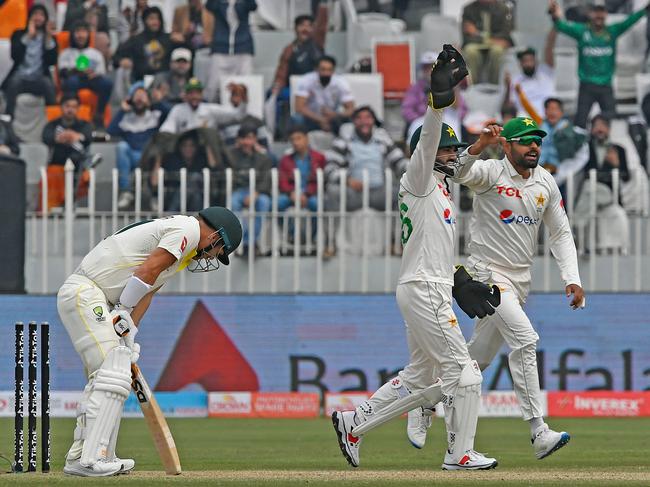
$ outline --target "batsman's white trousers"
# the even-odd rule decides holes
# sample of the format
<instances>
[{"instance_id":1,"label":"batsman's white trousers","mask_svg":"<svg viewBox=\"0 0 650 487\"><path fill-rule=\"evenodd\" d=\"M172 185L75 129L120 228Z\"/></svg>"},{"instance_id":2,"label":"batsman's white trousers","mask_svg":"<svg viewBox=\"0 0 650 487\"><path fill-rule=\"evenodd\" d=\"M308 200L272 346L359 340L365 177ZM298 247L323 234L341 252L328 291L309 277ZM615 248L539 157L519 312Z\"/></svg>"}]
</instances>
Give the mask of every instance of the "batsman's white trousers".
<instances>
[{"instance_id":1,"label":"batsman's white trousers","mask_svg":"<svg viewBox=\"0 0 650 487\"><path fill-rule=\"evenodd\" d=\"M106 355L111 349L120 345L119 338L114 330L106 297L93 281L83 276L73 273L64 283L57 295L57 306L59 315L64 326L70 337L74 347L81 358L88 376L95 372L103 363Z\"/></svg>"},{"instance_id":2,"label":"batsman's white trousers","mask_svg":"<svg viewBox=\"0 0 650 487\"><path fill-rule=\"evenodd\" d=\"M432 385L438 376L443 380L442 393L449 395L454 395L463 368L471 361L467 346L452 307L452 285L430 282L415 281L398 285L396 294L398 306L405 321L407 339L410 355L410 363L398 374L411 390L423 389Z\"/></svg>"},{"instance_id":3,"label":"batsman's white trousers","mask_svg":"<svg viewBox=\"0 0 650 487\"><path fill-rule=\"evenodd\" d=\"M534 417L543 418L543 410L536 357L537 344L539 337L522 307L527 297L531 277L527 270L519 274L510 272L508 277L501 271L470 258L468 262L468 269L475 279L485 283L498 285L501 291L501 303L494 314L476 321L474 332L468 345L470 356L477 361L482 371L490 364L505 342L511 351L508 358L515 392L519 402L524 420L529 420Z\"/></svg>"}]
</instances>

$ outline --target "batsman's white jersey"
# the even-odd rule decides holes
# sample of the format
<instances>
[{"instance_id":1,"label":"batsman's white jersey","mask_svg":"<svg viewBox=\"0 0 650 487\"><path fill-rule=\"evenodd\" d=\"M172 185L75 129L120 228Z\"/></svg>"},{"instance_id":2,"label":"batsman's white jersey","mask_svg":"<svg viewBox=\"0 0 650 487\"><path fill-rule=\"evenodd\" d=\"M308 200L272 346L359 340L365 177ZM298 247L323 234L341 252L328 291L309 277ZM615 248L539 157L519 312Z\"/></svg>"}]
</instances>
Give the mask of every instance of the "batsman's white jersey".
<instances>
[{"instance_id":1,"label":"batsman's white jersey","mask_svg":"<svg viewBox=\"0 0 650 487\"><path fill-rule=\"evenodd\" d=\"M411 357L409 365L400 373L400 377L412 388L418 389L430 386L434 380L435 369L443 380L443 393L453 394L463 368L470 360L465 341L452 308L452 292L454 267L454 248L456 219L455 208L442 177L433 170L442 128L442 111L427 108L419 143L400 182L399 203L402 231L403 253L397 291L397 301L406 325L408 343Z\"/></svg>"},{"instance_id":2,"label":"batsman's white jersey","mask_svg":"<svg viewBox=\"0 0 650 487\"><path fill-rule=\"evenodd\" d=\"M124 228L103 240L87 254L73 274L69 276L60 289L57 298L59 314L66 329L89 374L100 366L109 350L119 345L119 339L114 330L109 315L112 308L118 301L124 286L135 270L158 247L165 249L178 259L171 267L162 272L152 287L159 288L178 271L184 269L196 252L200 236L199 222L195 217L180 215L135 223Z\"/></svg>"},{"instance_id":3,"label":"batsman's white jersey","mask_svg":"<svg viewBox=\"0 0 650 487\"><path fill-rule=\"evenodd\" d=\"M526 180L519 175L507 158L500 160L479 160L465 151L460 157L465 164L455 180L475 191L472 217L470 223L470 255L467 268L480 282L497 284L501 290L501 303L494 315L478 320L468 346L471 357L484 369L488 366L505 342L510 349L509 363L515 389L525 420L543 416L543 411L536 358L536 348L539 338L522 307L528 294L531 278L530 269L537 247L539 227L543 221L548 228L550 237L550 248L558 264L565 284L581 284L574 241L558 187L550 173L540 166L531 170L531 176Z\"/></svg>"}]
</instances>

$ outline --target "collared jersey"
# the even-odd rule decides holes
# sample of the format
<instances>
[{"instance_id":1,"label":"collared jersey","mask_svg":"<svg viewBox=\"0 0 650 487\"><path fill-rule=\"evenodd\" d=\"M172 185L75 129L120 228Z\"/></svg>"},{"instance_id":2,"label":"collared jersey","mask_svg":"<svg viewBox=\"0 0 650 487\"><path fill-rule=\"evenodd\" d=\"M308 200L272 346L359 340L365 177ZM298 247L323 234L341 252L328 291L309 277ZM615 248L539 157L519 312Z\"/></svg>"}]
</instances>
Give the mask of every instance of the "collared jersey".
<instances>
[{"instance_id":1,"label":"collared jersey","mask_svg":"<svg viewBox=\"0 0 650 487\"><path fill-rule=\"evenodd\" d=\"M399 200L399 208L402 227L401 237L403 250L399 279L399 284L415 281L436 282L453 285L456 212L449 193L442 177L437 177L433 170L442 128L442 111L428 108L425 116L420 139L414 152L400 181Z\"/></svg>"},{"instance_id":2,"label":"collared jersey","mask_svg":"<svg viewBox=\"0 0 650 487\"><path fill-rule=\"evenodd\" d=\"M191 258L195 255L200 236L199 220L191 216L177 215L151 220L147 220L129 225L103 240L87 254L75 272L92 280L104 293L111 304L116 304L127 281L133 274L136 267L143 263L156 248L164 248L177 259L175 263L161 273L153 285L154 288L159 288L173 275L187 266Z\"/></svg>"},{"instance_id":3,"label":"collared jersey","mask_svg":"<svg viewBox=\"0 0 650 487\"><path fill-rule=\"evenodd\" d=\"M538 233L542 221L548 226L550 237L550 248L558 264L565 284L581 284L578 269L576 248L559 189L552 175L540 166L532 169L530 177L526 180L519 175L507 158L499 160L477 160L477 156L472 156L466 151L460 156L464 164L455 180L475 191L472 217L470 223L470 239L469 249L472 258L497 269L509 277L528 276L538 244Z\"/></svg>"}]
</instances>

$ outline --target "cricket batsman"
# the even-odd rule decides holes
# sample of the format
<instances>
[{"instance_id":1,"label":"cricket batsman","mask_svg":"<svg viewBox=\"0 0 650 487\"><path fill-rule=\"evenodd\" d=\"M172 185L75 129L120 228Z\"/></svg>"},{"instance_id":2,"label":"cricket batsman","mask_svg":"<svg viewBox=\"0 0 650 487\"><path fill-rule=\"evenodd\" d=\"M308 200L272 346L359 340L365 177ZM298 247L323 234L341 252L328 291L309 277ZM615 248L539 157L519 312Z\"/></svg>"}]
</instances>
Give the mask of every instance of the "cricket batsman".
<instances>
[{"instance_id":1,"label":"cricket batsman","mask_svg":"<svg viewBox=\"0 0 650 487\"><path fill-rule=\"evenodd\" d=\"M136 466L134 460L117 458L115 451L123 404L131 390L131 364L138 361L141 346L135 341L138 323L148 308L154 295L172 276L186 268L191 272L205 272L218 269L219 263L229 265L229 256L241 242L242 228L238 219L230 210L220 207L209 207L200 211L196 217L179 215L134 223L106 238L88 253L74 273L67 278L57 294L57 307L62 322L83 362L88 379L78 410L73 444L67 454L63 473L86 477L109 476L130 471Z\"/></svg>"},{"instance_id":2,"label":"cricket batsman","mask_svg":"<svg viewBox=\"0 0 650 487\"><path fill-rule=\"evenodd\" d=\"M474 191L473 214L470 223L470 236L468 268L475 278L484 283L496 283L501 291L501 303L494 314L478 320L468 346L470 355L483 370L489 365L504 343L510 348L509 365L515 390L525 421L529 422L533 449L538 460L544 458L565 445L570 439L569 433L552 431L544 421L536 357L536 348L539 337L522 307L528 295L531 279L531 267L538 243L538 233L542 221L547 226L550 236L550 248L560 270L567 297L571 297L570 306L574 309L584 308L585 300L578 269L576 248L559 189L552 175L538 164L543 138L547 134L530 118L513 118L502 129L495 125L489 126L480 140L459 157L464 164L453 179ZM480 153L490 144L503 144L506 156L500 160L477 160Z\"/></svg>"},{"instance_id":3,"label":"cricket batsman","mask_svg":"<svg viewBox=\"0 0 650 487\"><path fill-rule=\"evenodd\" d=\"M457 138L453 130L442 122L442 109L454 102L453 88L468 74L463 57L451 45L445 45L431 72L431 95L421 132L412 139L412 156L400 183L399 204L402 226L403 254L396 298L405 323L411 362L396 377L385 384L355 410L332 413L332 420L341 451L351 467L359 467L359 450L365 433L408 411L416 410L409 414L408 437L419 449L424 445L432 407L442 400L445 404L448 447L442 468L449 470L492 469L498 462L473 450L477 421L482 377L478 364L472 360L452 308L452 293L461 307L472 317L492 314L499 303L499 290L472 280L462 267L454 275L454 243L456 212L446 185L445 177L455 175L459 168L458 149L465 147ZM438 380L434 374L436 367L441 372Z\"/></svg>"}]
</instances>

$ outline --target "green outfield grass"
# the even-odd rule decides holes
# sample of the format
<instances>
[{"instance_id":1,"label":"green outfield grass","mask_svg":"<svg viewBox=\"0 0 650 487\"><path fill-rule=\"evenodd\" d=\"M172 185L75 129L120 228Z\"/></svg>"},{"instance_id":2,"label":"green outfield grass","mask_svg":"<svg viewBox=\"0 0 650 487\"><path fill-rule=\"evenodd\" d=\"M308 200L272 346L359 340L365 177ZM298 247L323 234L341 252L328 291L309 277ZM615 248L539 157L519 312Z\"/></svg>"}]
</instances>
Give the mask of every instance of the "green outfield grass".
<instances>
[{"instance_id":1,"label":"green outfield grass","mask_svg":"<svg viewBox=\"0 0 650 487\"><path fill-rule=\"evenodd\" d=\"M422 450L415 450L406 440L404 420L395 421L368 435L362 447L360 469L350 469L340 453L330 421L326 419L305 420L179 419L170 421L185 473L179 477L165 477L143 420L123 419L118 448L119 455L136 459L136 472L127 476L96 480L100 485L159 485L183 482L195 485L366 485L370 486L405 485L564 485L650 485L650 419L560 419L550 422L555 429L565 429L573 435L570 444L542 462L534 459L526 424L516 419L480 419L476 444L477 449L498 458L500 465L496 470L488 472L440 472L445 447L443 421L437 418L429 434L429 444ZM72 437L73 420L52 420L52 474L36 474L0 475L0 485L68 485L88 481L62 475L63 459ZM13 458L13 418L0 419L0 453ZM4 472L9 468L5 461L0 468Z\"/></svg>"}]
</instances>

